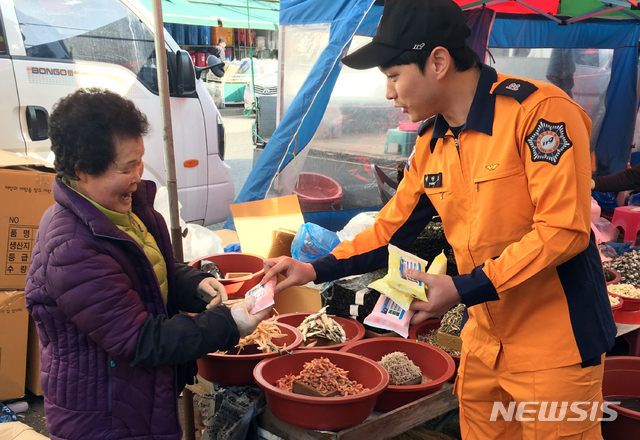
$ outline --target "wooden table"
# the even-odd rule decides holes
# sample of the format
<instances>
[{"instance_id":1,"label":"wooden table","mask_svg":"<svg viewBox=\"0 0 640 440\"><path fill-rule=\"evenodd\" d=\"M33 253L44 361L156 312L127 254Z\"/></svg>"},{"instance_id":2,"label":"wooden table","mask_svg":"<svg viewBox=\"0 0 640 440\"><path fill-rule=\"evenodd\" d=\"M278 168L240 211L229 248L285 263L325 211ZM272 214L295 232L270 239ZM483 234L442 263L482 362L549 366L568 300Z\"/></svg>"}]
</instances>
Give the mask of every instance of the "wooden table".
<instances>
[{"instance_id":1,"label":"wooden table","mask_svg":"<svg viewBox=\"0 0 640 440\"><path fill-rule=\"evenodd\" d=\"M450 411L458 408L458 396L452 393L452 384L446 383L441 390L387 413L374 412L364 421L353 427L336 432L308 430L291 425L275 417L268 408L259 416L258 423L261 428L286 440L360 440L370 438L381 439L390 438L410 430Z\"/></svg>"}]
</instances>

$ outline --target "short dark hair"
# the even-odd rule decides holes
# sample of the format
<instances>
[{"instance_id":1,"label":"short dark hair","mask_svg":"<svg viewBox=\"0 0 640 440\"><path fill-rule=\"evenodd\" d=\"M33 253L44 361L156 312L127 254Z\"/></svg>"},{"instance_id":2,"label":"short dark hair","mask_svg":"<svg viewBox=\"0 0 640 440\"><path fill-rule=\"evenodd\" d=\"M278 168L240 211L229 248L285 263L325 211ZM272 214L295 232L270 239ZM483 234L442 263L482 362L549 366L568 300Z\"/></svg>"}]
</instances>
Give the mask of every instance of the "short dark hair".
<instances>
[{"instance_id":1,"label":"short dark hair","mask_svg":"<svg viewBox=\"0 0 640 440\"><path fill-rule=\"evenodd\" d=\"M219 38L218 43L218 44L222 43L226 43L226 39L222 38Z\"/></svg>"},{"instance_id":2,"label":"short dark hair","mask_svg":"<svg viewBox=\"0 0 640 440\"><path fill-rule=\"evenodd\" d=\"M51 141L51 149L55 156L54 166L59 177L66 177L72 180L78 180L75 171L75 166L90 175L102 175L116 158L116 142L123 139L139 138L147 134L150 127L147 117L138 109L132 101L108 90L94 87L81 89L59 100L54 106L49 119L48 135Z\"/></svg>"},{"instance_id":3,"label":"short dark hair","mask_svg":"<svg viewBox=\"0 0 640 440\"><path fill-rule=\"evenodd\" d=\"M386 69L394 66L412 64L416 64L423 75L424 73L424 68L427 60L431 54L432 51L405 51L388 62L380 66L381 69ZM448 49L453 60L456 71L463 72L468 70L476 66L478 67L482 65L480 58L477 53L468 46L462 49Z\"/></svg>"}]
</instances>

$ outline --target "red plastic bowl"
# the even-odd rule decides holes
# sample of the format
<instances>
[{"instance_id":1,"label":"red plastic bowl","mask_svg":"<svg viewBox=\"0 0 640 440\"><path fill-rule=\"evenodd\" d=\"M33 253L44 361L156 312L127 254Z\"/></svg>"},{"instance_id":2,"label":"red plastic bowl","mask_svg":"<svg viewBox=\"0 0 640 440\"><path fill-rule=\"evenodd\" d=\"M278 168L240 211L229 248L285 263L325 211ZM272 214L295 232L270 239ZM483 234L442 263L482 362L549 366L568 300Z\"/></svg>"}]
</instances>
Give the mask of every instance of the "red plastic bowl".
<instances>
[{"instance_id":1,"label":"red plastic bowl","mask_svg":"<svg viewBox=\"0 0 640 440\"><path fill-rule=\"evenodd\" d=\"M410 340L394 338L376 338L359 341L348 345L339 351L363 356L377 362L381 360L384 355L398 351L405 353L421 370L423 375L433 380L423 384L402 386L398 385L389 385L385 391L378 397L375 407L375 411L387 412L411 402L441 389L444 383L448 381L453 375L455 370L455 365L452 358L442 350L431 345Z\"/></svg>"},{"instance_id":2,"label":"red plastic bowl","mask_svg":"<svg viewBox=\"0 0 640 440\"><path fill-rule=\"evenodd\" d=\"M338 182L331 178L318 173L306 172L301 172L296 186L293 191L298 197L302 212L321 211L331 211L334 207L341 204L343 195L342 188Z\"/></svg>"},{"instance_id":3,"label":"red plastic bowl","mask_svg":"<svg viewBox=\"0 0 640 440\"><path fill-rule=\"evenodd\" d=\"M620 310L625 311L636 311L640 310L640 299L632 298L611 293L608 294L612 296L616 297L622 300Z\"/></svg>"},{"instance_id":4,"label":"red plastic bowl","mask_svg":"<svg viewBox=\"0 0 640 440\"><path fill-rule=\"evenodd\" d=\"M602 390L605 401L620 401L624 399L640 399L640 357L606 357L604 365L604 372ZM617 412L617 418L612 421L608 421L603 424L603 437L608 440L636 438L640 429L640 412L622 406L610 404L609 407Z\"/></svg>"},{"instance_id":5,"label":"red plastic bowl","mask_svg":"<svg viewBox=\"0 0 640 440\"><path fill-rule=\"evenodd\" d=\"M624 303L624 299L621 297L617 295L611 294L609 294L610 296L618 299L619 301L620 302L616 305L611 305L611 310L614 311L621 309Z\"/></svg>"},{"instance_id":6,"label":"red plastic bowl","mask_svg":"<svg viewBox=\"0 0 640 440\"><path fill-rule=\"evenodd\" d=\"M614 270L610 269L606 269L609 275L610 281L606 281L606 285L615 284L619 283L621 279L621 274Z\"/></svg>"},{"instance_id":7,"label":"red plastic bowl","mask_svg":"<svg viewBox=\"0 0 640 440\"><path fill-rule=\"evenodd\" d=\"M223 274L245 272L251 272L251 275L242 277L218 279L224 286L230 299L243 298L245 293L258 284L264 275L264 258L256 255L244 253L225 253L207 256L190 262L189 265L199 269L201 260L207 260L217 264Z\"/></svg>"},{"instance_id":8,"label":"red plastic bowl","mask_svg":"<svg viewBox=\"0 0 640 440\"><path fill-rule=\"evenodd\" d=\"M311 339L318 341L316 345L311 347L306 347L304 342L296 349L301 350L319 349L338 350L350 343L363 339L365 332L364 326L359 322L354 319L331 316L344 329L347 341L343 343L336 343L324 338ZM278 316L278 322L285 323L297 328L305 318L313 313L291 313Z\"/></svg>"},{"instance_id":9,"label":"red plastic bowl","mask_svg":"<svg viewBox=\"0 0 640 440\"><path fill-rule=\"evenodd\" d=\"M429 319L409 328L409 339L417 340L418 336L427 333L432 330L439 328L441 320L439 319ZM453 376L448 382L454 383L460 363L460 355L448 355L451 356L455 364L455 371Z\"/></svg>"},{"instance_id":10,"label":"red plastic bowl","mask_svg":"<svg viewBox=\"0 0 640 440\"><path fill-rule=\"evenodd\" d=\"M202 377L208 381L228 386L255 385L253 375L253 369L259 362L265 359L278 357L281 355L276 351L268 353L263 353L258 350L256 346L244 347L240 354L236 355L237 349L231 349L225 354L210 353L203 357L197 360L198 372ZM282 333L287 335L280 338L274 338L273 342L279 346L286 344L285 351L291 351L297 348L302 342L302 334L295 327L282 323L276 322Z\"/></svg>"},{"instance_id":11,"label":"red plastic bowl","mask_svg":"<svg viewBox=\"0 0 640 440\"><path fill-rule=\"evenodd\" d=\"M264 360L257 365L253 372L256 383L264 390L269 408L276 417L290 424L306 429L336 431L356 425L366 419L372 413L377 397L387 388L389 376L386 370L376 362L356 355L330 350L306 350L295 352L291 355ZM320 357L328 358L332 363L349 372L348 377L367 387L369 391L356 395L343 397L315 397L296 394L279 389L274 385L277 380L288 374L296 375L303 369L304 363Z\"/></svg>"},{"instance_id":12,"label":"red plastic bowl","mask_svg":"<svg viewBox=\"0 0 640 440\"><path fill-rule=\"evenodd\" d=\"M414 340L419 336L427 333L433 330L438 330L441 323L441 319L434 318L428 319L424 321L409 328L409 339Z\"/></svg>"}]
</instances>

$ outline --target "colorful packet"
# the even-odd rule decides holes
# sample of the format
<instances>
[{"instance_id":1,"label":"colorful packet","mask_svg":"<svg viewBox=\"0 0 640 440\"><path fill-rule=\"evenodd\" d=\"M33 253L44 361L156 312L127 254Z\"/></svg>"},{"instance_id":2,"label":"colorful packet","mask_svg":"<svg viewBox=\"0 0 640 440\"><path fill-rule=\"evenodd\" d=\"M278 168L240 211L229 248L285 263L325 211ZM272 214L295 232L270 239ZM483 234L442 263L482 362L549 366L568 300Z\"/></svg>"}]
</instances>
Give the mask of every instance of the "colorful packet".
<instances>
[{"instance_id":1,"label":"colorful packet","mask_svg":"<svg viewBox=\"0 0 640 440\"><path fill-rule=\"evenodd\" d=\"M276 283L276 277L273 277L263 285L258 284L245 294L245 299L253 296L255 299L255 304L249 313L253 315L273 305L274 305L274 295Z\"/></svg>"},{"instance_id":2,"label":"colorful packet","mask_svg":"<svg viewBox=\"0 0 640 440\"><path fill-rule=\"evenodd\" d=\"M389 244L388 249L389 254L388 275L388 284L392 287L403 292L407 293L420 300L427 301L427 297L425 289L425 284L421 281L413 279L405 275L404 272L409 269L425 272L428 264L426 261L399 248L393 245Z\"/></svg>"},{"instance_id":3,"label":"colorful packet","mask_svg":"<svg viewBox=\"0 0 640 440\"><path fill-rule=\"evenodd\" d=\"M391 299L399 305L403 310L408 310L410 306L414 299L412 295L399 290L393 287L389 284L389 278L387 274L386 276L371 283L368 287L377 291Z\"/></svg>"},{"instance_id":4,"label":"colorful packet","mask_svg":"<svg viewBox=\"0 0 640 440\"><path fill-rule=\"evenodd\" d=\"M412 310L404 310L394 301L381 294L372 312L364 319L364 323L371 326L393 331L399 334L405 338L408 338L409 332L410 321L415 312Z\"/></svg>"}]
</instances>

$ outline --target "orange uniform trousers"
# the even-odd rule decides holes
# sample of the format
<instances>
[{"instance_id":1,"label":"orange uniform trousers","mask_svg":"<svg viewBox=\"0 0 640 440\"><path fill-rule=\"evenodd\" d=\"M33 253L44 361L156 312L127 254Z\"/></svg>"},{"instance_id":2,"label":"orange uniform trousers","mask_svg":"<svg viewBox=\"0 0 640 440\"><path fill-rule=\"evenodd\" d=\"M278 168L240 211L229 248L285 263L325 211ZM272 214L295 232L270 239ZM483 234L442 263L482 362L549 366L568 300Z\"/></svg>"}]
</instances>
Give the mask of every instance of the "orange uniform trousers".
<instances>
[{"instance_id":1,"label":"orange uniform trousers","mask_svg":"<svg viewBox=\"0 0 640 440\"><path fill-rule=\"evenodd\" d=\"M489 367L463 346L460 366L455 387L460 403L460 427L463 440L551 440L555 439L570 440L601 440L602 394L602 382L604 367L604 354L601 364L597 366L582 368L580 364L532 372L509 373L501 352L494 367ZM587 415L583 421L571 420L583 417ZM562 417L562 405L567 409ZM550 416L559 420L545 420ZM509 413L510 404L514 409Z\"/></svg>"}]
</instances>

